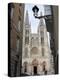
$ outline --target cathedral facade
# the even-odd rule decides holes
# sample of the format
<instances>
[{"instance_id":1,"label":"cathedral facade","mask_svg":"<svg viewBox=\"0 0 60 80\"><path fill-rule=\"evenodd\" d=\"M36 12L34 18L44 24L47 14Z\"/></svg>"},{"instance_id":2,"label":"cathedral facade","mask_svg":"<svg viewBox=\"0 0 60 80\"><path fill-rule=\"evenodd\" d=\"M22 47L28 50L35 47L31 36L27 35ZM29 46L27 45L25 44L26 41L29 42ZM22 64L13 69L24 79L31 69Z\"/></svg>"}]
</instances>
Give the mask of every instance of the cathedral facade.
<instances>
[{"instance_id":1,"label":"cathedral facade","mask_svg":"<svg viewBox=\"0 0 60 80\"><path fill-rule=\"evenodd\" d=\"M51 53L51 50L49 45L47 31L46 26L44 22L44 20L45 19L41 18L38 26L37 33L31 33L31 26L29 22L28 11L26 11L25 22L24 22L23 37L23 43L22 58L22 73L30 75L39 75L50 74L54 74L54 66L53 57Z\"/></svg>"}]
</instances>

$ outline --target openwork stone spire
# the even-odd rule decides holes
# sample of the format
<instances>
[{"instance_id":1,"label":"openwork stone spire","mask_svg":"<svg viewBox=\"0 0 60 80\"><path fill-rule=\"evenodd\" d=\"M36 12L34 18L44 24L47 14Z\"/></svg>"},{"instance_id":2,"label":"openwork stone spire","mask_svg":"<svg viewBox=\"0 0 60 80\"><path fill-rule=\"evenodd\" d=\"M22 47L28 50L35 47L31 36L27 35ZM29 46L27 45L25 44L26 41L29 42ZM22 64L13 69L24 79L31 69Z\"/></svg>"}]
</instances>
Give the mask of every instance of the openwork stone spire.
<instances>
[{"instance_id":1,"label":"openwork stone spire","mask_svg":"<svg viewBox=\"0 0 60 80\"><path fill-rule=\"evenodd\" d=\"M28 25L29 25L29 21L28 10L26 12L25 20L25 24Z\"/></svg>"},{"instance_id":2,"label":"openwork stone spire","mask_svg":"<svg viewBox=\"0 0 60 80\"><path fill-rule=\"evenodd\" d=\"M44 26L45 25L44 20L44 18L41 18L39 24L39 26ZM43 16L42 13L43 12L40 12L40 16Z\"/></svg>"}]
</instances>

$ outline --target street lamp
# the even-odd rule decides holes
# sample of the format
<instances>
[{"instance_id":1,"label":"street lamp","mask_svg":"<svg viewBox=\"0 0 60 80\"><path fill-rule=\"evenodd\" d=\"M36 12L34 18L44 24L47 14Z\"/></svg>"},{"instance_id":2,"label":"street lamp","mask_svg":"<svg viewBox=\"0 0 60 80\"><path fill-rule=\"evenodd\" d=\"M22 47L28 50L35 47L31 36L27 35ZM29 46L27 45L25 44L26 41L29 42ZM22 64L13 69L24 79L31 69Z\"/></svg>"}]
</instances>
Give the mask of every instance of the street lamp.
<instances>
[{"instance_id":1,"label":"street lamp","mask_svg":"<svg viewBox=\"0 0 60 80\"><path fill-rule=\"evenodd\" d=\"M34 16L38 16L38 14L39 8L35 5L32 9L34 13Z\"/></svg>"},{"instance_id":2,"label":"street lamp","mask_svg":"<svg viewBox=\"0 0 60 80\"><path fill-rule=\"evenodd\" d=\"M51 17L51 15L50 15L38 16L38 13L39 9L36 5L32 8L33 14L34 12L34 17L40 19L41 18L43 18L48 19L46 18Z\"/></svg>"}]
</instances>

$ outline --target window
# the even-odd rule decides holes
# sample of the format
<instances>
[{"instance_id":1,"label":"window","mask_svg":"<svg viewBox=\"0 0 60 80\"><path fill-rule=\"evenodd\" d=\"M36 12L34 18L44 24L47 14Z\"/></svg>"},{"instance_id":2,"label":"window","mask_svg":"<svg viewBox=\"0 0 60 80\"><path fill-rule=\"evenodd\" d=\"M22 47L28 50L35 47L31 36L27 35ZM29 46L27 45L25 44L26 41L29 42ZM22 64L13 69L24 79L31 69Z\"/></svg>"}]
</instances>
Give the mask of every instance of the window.
<instances>
[{"instance_id":1,"label":"window","mask_svg":"<svg viewBox=\"0 0 60 80\"><path fill-rule=\"evenodd\" d=\"M25 37L25 44L29 44L29 37Z\"/></svg>"},{"instance_id":2,"label":"window","mask_svg":"<svg viewBox=\"0 0 60 80\"><path fill-rule=\"evenodd\" d=\"M43 26L44 22L43 24L43 19L41 19L40 22L40 26Z\"/></svg>"},{"instance_id":3,"label":"window","mask_svg":"<svg viewBox=\"0 0 60 80\"><path fill-rule=\"evenodd\" d=\"M42 56L44 56L44 48L42 48Z\"/></svg>"},{"instance_id":4,"label":"window","mask_svg":"<svg viewBox=\"0 0 60 80\"><path fill-rule=\"evenodd\" d=\"M38 54L38 48L37 47L33 47L31 50L31 55L35 55Z\"/></svg>"},{"instance_id":5,"label":"window","mask_svg":"<svg viewBox=\"0 0 60 80\"><path fill-rule=\"evenodd\" d=\"M42 36L41 38L41 44L45 43L44 42L44 38Z\"/></svg>"},{"instance_id":6,"label":"window","mask_svg":"<svg viewBox=\"0 0 60 80\"><path fill-rule=\"evenodd\" d=\"M28 48L25 48L25 56L23 57L28 57Z\"/></svg>"},{"instance_id":7,"label":"window","mask_svg":"<svg viewBox=\"0 0 60 80\"><path fill-rule=\"evenodd\" d=\"M21 22L19 19L18 24L18 29L20 32L20 28Z\"/></svg>"},{"instance_id":8,"label":"window","mask_svg":"<svg viewBox=\"0 0 60 80\"><path fill-rule=\"evenodd\" d=\"M31 41L33 44L34 37L33 38L32 36Z\"/></svg>"},{"instance_id":9,"label":"window","mask_svg":"<svg viewBox=\"0 0 60 80\"><path fill-rule=\"evenodd\" d=\"M17 44L16 42L17 46L17 53L19 50L19 38L17 38Z\"/></svg>"},{"instance_id":10,"label":"window","mask_svg":"<svg viewBox=\"0 0 60 80\"><path fill-rule=\"evenodd\" d=\"M26 30L25 33L26 35L29 34L29 30Z\"/></svg>"},{"instance_id":11,"label":"window","mask_svg":"<svg viewBox=\"0 0 60 80\"><path fill-rule=\"evenodd\" d=\"M22 5L20 2L19 4L20 8Z\"/></svg>"},{"instance_id":12,"label":"window","mask_svg":"<svg viewBox=\"0 0 60 80\"><path fill-rule=\"evenodd\" d=\"M44 37L44 32L42 31L40 31L41 37Z\"/></svg>"},{"instance_id":13,"label":"window","mask_svg":"<svg viewBox=\"0 0 60 80\"><path fill-rule=\"evenodd\" d=\"M41 31L41 44L45 43L44 42L44 33L45 32Z\"/></svg>"}]
</instances>

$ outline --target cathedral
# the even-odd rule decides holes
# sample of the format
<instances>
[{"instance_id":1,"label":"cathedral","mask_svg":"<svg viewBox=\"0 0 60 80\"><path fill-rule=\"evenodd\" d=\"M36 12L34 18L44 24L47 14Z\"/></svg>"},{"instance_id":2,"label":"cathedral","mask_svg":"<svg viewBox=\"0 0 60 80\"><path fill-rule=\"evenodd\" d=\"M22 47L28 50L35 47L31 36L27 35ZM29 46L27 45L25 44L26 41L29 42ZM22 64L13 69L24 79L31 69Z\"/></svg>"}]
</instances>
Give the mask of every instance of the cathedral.
<instances>
[{"instance_id":1,"label":"cathedral","mask_svg":"<svg viewBox=\"0 0 60 80\"><path fill-rule=\"evenodd\" d=\"M52 74L54 74L54 66L53 55L50 53L52 52L50 48L48 38L46 25L43 18L40 19L39 24L37 29L37 33L32 33L31 30L31 25L29 21L29 18L28 11L26 11L25 22L24 20L23 34L23 43L22 48L23 46L22 51L22 73L29 75L42 75L47 74L45 75L49 74L47 75Z\"/></svg>"}]
</instances>

